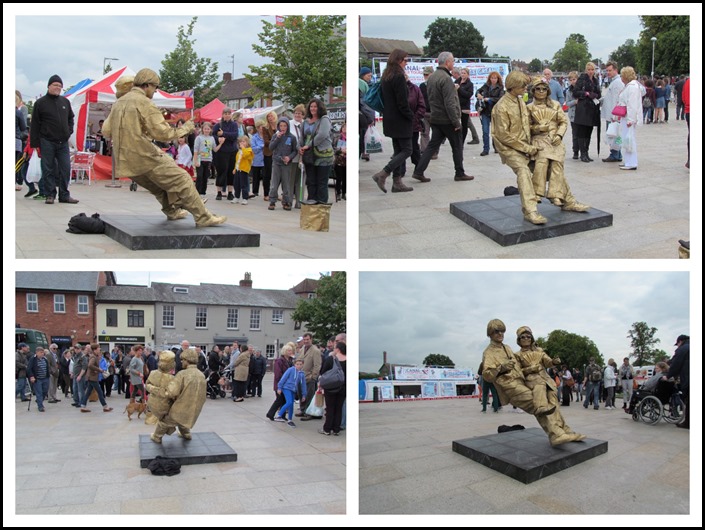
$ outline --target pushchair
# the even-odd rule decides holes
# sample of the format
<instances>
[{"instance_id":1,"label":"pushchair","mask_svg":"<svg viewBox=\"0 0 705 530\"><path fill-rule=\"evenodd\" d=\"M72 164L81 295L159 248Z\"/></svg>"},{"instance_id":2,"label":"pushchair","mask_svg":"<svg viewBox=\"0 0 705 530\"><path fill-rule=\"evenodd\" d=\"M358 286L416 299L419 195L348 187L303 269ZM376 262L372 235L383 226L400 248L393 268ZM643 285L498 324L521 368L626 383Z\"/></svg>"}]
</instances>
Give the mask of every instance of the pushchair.
<instances>
[{"instance_id":1,"label":"pushchair","mask_svg":"<svg viewBox=\"0 0 705 530\"><path fill-rule=\"evenodd\" d=\"M207 396L213 399L217 399L218 395L223 399L226 395L226 391L221 387L222 380L224 376L221 372L213 370L214 371L209 370L209 374L207 376Z\"/></svg>"},{"instance_id":2,"label":"pushchair","mask_svg":"<svg viewBox=\"0 0 705 530\"><path fill-rule=\"evenodd\" d=\"M640 387L633 393L629 407L630 412L634 421L641 421L649 425L657 424L662 418L669 423L678 424L685 420L685 405L677 385L672 381L659 381L655 391L651 392Z\"/></svg>"}]
</instances>

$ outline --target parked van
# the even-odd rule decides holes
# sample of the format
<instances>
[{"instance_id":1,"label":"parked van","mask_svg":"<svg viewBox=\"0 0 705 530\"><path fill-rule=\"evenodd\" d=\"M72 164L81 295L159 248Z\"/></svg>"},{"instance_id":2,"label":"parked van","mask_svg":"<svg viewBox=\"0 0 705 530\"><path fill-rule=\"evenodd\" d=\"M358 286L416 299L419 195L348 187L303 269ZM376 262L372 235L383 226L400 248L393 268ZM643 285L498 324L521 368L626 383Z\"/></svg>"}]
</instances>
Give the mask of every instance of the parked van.
<instances>
[{"instance_id":1,"label":"parked van","mask_svg":"<svg viewBox=\"0 0 705 530\"><path fill-rule=\"evenodd\" d=\"M29 346L30 353L34 354L38 345L48 350L49 344L45 333L37 330L24 328L16 328L16 339L15 343L16 345L23 342Z\"/></svg>"}]
</instances>

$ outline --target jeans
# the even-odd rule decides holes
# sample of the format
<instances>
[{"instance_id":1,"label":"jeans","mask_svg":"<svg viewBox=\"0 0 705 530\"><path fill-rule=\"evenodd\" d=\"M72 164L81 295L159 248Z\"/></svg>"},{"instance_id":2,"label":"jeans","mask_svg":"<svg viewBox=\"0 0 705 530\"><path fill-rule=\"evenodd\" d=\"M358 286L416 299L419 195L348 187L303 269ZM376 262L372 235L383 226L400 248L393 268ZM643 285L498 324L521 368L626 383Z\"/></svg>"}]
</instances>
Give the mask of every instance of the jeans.
<instances>
[{"instance_id":1,"label":"jeans","mask_svg":"<svg viewBox=\"0 0 705 530\"><path fill-rule=\"evenodd\" d=\"M610 153L609 158L612 159L621 161L622 159L621 150L617 149L610 149ZM612 121L606 121L606 129L608 128L611 122Z\"/></svg>"},{"instance_id":2,"label":"jeans","mask_svg":"<svg viewBox=\"0 0 705 530\"><path fill-rule=\"evenodd\" d=\"M86 385L86 381L87 380L83 379L79 382L74 376L73 383L73 400L75 405L80 406L83 401L83 394L85 393Z\"/></svg>"},{"instance_id":3,"label":"jeans","mask_svg":"<svg viewBox=\"0 0 705 530\"><path fill-rule=\"evenodd\" d=\"M482 389L482 409L484 413L486 411L487 403L490 392L492 393L492 408L496 413L499 408L499 400L498 395L496 389L493 384L483 380Z\"/></svg>"},{"instance_id":4,"label":"jeans","mask_svg":"<svg viewBox=\"0 0 705 530\"><path fill-rule=\"evenodd\" d=\"M483 140L483 152L489 153L490 145L490 133L491 115L480 114L482 128Z\"/></svg>"},{"instance_id":5,"label":"jeans","mask_svg":"<svg viewBox=\"0 0 705 530\"><path fill-rule=\"evenodd\" d=\"M44 400L48 393L49 387L49 378L45 378L41 379L36 379L33 386L36 397L38 408L40 411L44 408L43 404Z\"/></svg>"},{"instance_id":6,"label":"jeans","mask_svg":"<svg viewBox=\"0 0 705 530\"><path fill-rule=\"evenodd\" d=\"M633 379L622 379L621 383L622 387L623 397L623 401L624 405L628 406L630 402L632 394L633 388Z\"/></svg>"},{"instance_id":7,"label":"jeans","mask_svg":"<svg viewBox=\"0 0 705 530\"><path fill-rule=\"evenodd\" d=\"M86 381L86 386L85 391L82 397L81 404L81 408L85 408L92 390L94 390L97 392L100 402L103 407L107 407L107 403L104 396L102 389L98 382L99 381L91 381Z\"/></svg>"},{"instance_id":8,"label":"jeans","mask_svg":"<svg viewBox=\"0 0 705 530\"><path fill-rule=\"evenodd\" d=\"M432 123L432 137L427 148L423 153L420 161L414 170L414 174L422 175L429 165L432 155L438 151L443 140L447 138L451 146L455 172L455 176L459 176L464 175L462 145L461 141L462 135L462 131L454 129L453 125L449 124L437 125Z\"/></svg>"},{"instance_id":9,"label":"jeans","mask_svg":"<svg viewBox=\"0 0 705 530\"><path fill-rule=\"evenodd\" d=\"M390 161L383 168L386 173L390 173L395 177L404 175L406 170L405 161L413 154L412 139L410 138L392 138L393 151L393 155Z\"/></svg>"},{"instance_id":10,"label":"jeans","mask_svg":"<svg viewBox=\"0 0 705 530\"><path fill-rule=\"evenodd\" d=\"M26 393L27 378L24 376L22 376L17 378L15 396L21 399L25 399Z\"/></svg>"},{"instance_id":11,"label":"jeans","mask_svg":"<svg viewBox=\"0 0 705 530\"><path fill-rule=\"evenodd\" d=\"M40 182L40 190L42 187L42 181L45 197L55 198L57 194L56 188L59 187L58 196L59 200L63 201L71 198L68 190L70 174L70 156L69 147L67 142L59 142L57 143L41 138L40 143L42 156L41 160L42 178Z\"/></svg>"},{"instance_id":12,"label":"jeans","mask_svg":"<svg viewBox=\"0 0 705 530\"><path fill-rule=\"evenodd\" d=\"M307 196L309 201L314 200L320 203L328 203L328 182L332 167L331 165L321 165L317 166L313 164L305 164L306 176Z\"/></svg>"},{"instance_id":13,"label":"jeans","mask_svg":"<svg viewBox=\"0 0 705 530\"><path fill-rule=\"evenodd\" d=\"M584 408L588 408L590 401L591 394L593 396L593 403L595 410L599 409L599 395L600 385L599 381L597 382L588 381L586 386L585 395Z\"/></svg>"}]
</instances>

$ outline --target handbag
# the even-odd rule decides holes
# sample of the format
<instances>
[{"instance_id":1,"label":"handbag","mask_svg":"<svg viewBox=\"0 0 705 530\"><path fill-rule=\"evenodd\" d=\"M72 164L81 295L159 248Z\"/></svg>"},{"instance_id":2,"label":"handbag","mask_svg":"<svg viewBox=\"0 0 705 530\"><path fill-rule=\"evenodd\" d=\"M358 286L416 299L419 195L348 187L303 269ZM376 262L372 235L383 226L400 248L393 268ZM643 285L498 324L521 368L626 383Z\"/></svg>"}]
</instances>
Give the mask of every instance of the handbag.
<instances>
[{"instance_id":1,"label":"handbag","mask_svg":"<svg viewBox=\"0 0 705 530\"><path fill-rule=\"evenodd\" d=\"M345 374L337 358L333 357L333 367L319 377L319 386L323 389L332 391L339 390L345 383Z\"/></svg>"},{"instance_id":2,"label":"handbag","mask_svg":"<svg viewBox=\"0 0 705 530\"><path fill-rule=\"evenodd\" d=\"M623 105L616 105L612 110L612 115L614 115L620 117L625 117L627 114L627 107Z\"/></svg>"},{"instance_id":3,"label":"handbag","mask_svg":"<svg viewBox=\"0 0 705 530\"><path fill-rule=\"evenodd\" d=\"M571 388L575 385L575 381L573 377L568 378L564 379L564 383L567 387Z\"/></svg>"},{"instance_id":4,"label":"handbag","mask_svg":"<svg viewBox=\"0 0 705 530\"><path fill-rule=\"evenodd\" d=\"M104 379L105 379L109 378L112 374L110 373L109 368L108 370L104 370L102 373Z\"/></svg>"}]
</instances>

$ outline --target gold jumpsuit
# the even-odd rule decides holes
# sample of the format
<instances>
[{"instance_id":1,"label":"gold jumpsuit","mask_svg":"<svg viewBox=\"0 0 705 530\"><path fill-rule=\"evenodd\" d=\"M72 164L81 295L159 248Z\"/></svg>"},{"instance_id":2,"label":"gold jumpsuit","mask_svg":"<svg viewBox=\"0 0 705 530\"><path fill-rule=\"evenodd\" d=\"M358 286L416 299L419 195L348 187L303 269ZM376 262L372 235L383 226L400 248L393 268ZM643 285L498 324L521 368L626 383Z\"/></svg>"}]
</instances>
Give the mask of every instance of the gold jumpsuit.
<instances>
[{"instance_id":1,"label":"gold jumpsuit","mask_svg":"<svg viewBox=\"0 0 705 530\"><path fill-rule=\"evenodd\" d=\"M186 368L178 372L174 378L168 385L164 396L174 401L166 416L159 421L152 437L160 440L166 434L172 434L178 426L181 437L190 439L190 431L199 416L206 399L206 379L195 364L189 364Z\"/></svg>"}]
</instances>

